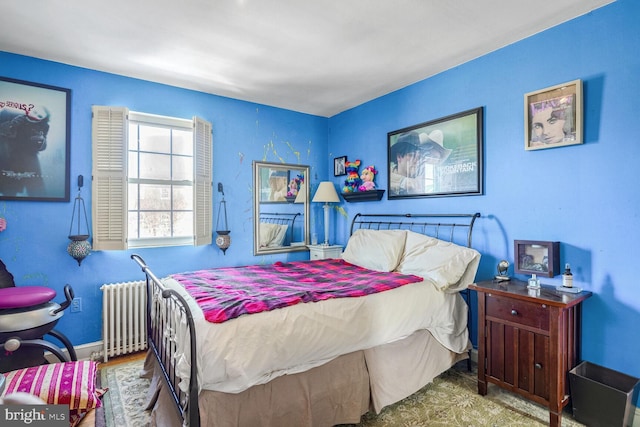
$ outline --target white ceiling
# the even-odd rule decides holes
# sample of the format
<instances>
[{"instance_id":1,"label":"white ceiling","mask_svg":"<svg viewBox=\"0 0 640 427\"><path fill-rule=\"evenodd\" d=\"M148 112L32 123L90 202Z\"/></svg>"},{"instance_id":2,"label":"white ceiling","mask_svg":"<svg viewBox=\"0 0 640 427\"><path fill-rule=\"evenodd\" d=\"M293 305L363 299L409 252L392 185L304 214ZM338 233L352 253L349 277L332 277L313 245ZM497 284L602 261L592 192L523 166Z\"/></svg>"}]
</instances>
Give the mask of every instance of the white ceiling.
<instances>
[{"instance_id":1,"label":"white ceiling","mask_svg":"<svg viewBox=\"0 0 640 427\"><path fill-rule=\"evenodd\" d=\"M411 84L613 2L609 0L179 0L47 0L28 4L17 1L4 2L0 14L0 50L128 76L327 117Z\"/></svg>"}]
</instances>

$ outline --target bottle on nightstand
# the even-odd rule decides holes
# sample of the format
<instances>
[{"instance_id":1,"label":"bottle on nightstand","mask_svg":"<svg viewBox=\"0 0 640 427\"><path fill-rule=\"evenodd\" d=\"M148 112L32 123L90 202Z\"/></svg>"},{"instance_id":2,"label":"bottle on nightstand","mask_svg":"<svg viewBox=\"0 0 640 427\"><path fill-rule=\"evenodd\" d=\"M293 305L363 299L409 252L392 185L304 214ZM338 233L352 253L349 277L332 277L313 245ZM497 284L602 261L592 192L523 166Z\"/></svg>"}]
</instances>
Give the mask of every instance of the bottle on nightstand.
<instances>
[{"instance_id":1,"label":"bottle on nightstand","mask_svg":"<svg viewBox=\"0 0 640 427\"><path fill-rule=\"evenodd\" d=\"M565 266L565 270L562 277L562 286L566 288L570 288L573 287L573 277L572 273L570 269L570 264L566 262Z\"/></svg>"}]
</instances>

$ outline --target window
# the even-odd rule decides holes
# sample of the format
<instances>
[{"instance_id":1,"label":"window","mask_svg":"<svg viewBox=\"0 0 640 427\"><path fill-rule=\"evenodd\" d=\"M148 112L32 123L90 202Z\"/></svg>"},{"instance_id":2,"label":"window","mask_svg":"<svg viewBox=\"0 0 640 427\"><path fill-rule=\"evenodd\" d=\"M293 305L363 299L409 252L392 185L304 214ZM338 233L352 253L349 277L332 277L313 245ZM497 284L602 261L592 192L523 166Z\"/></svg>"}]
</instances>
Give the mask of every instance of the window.
<instances>
[{"instance_id":1,"label":"window","mask_svg":"<svg viewBox=\"0 0 640 427\"><path fill-rule=\"evenodd\" d=\"M155 246L211 244L211 124L201 119L186 120L134 112L129 112L126 108L93 106L93 202L92 206L93 224L93 247L97 250Z\"/></svg>"}]
</instances>

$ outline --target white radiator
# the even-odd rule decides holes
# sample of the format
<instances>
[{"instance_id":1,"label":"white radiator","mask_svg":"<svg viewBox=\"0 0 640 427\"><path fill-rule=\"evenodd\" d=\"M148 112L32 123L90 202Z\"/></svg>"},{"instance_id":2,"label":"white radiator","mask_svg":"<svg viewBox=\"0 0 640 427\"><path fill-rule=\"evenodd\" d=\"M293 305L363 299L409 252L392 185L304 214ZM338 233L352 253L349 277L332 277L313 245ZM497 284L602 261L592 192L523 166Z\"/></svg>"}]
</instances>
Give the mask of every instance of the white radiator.
<instances>
[{"instance_id":1,"label":"white radiator","mask_svg":"<svg viewBox=\"0 0 640 427\"><path fill-rule=\"evenodd\" d=\"M100 288L103 292L103 352L104 362L108 362L108 357L122 355L147 349L146 310L146 281L135 281L122 283L105 284Z\"/></svg>"}]
</instances>

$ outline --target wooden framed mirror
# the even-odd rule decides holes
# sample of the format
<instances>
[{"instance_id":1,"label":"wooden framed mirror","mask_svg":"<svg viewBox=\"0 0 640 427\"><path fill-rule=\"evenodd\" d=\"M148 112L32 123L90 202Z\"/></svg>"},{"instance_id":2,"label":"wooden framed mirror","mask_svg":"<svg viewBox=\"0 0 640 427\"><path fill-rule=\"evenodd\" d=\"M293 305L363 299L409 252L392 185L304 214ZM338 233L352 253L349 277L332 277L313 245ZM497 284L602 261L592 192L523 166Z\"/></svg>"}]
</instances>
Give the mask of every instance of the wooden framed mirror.
<instances>
[{"instance_id":1,"label":"wooden framed mirror","mask_svg":"<svg viewBox=\"0 0 640 427\"><path fill-rule=\"evenodd\" d=\"M309 214L309 185L308 180L310 167L306 165L300 165L253 161L253 172L254 187L253 195L254 255L258 255L308 250L310 225Z\"/></svg>"}]
</instances>

